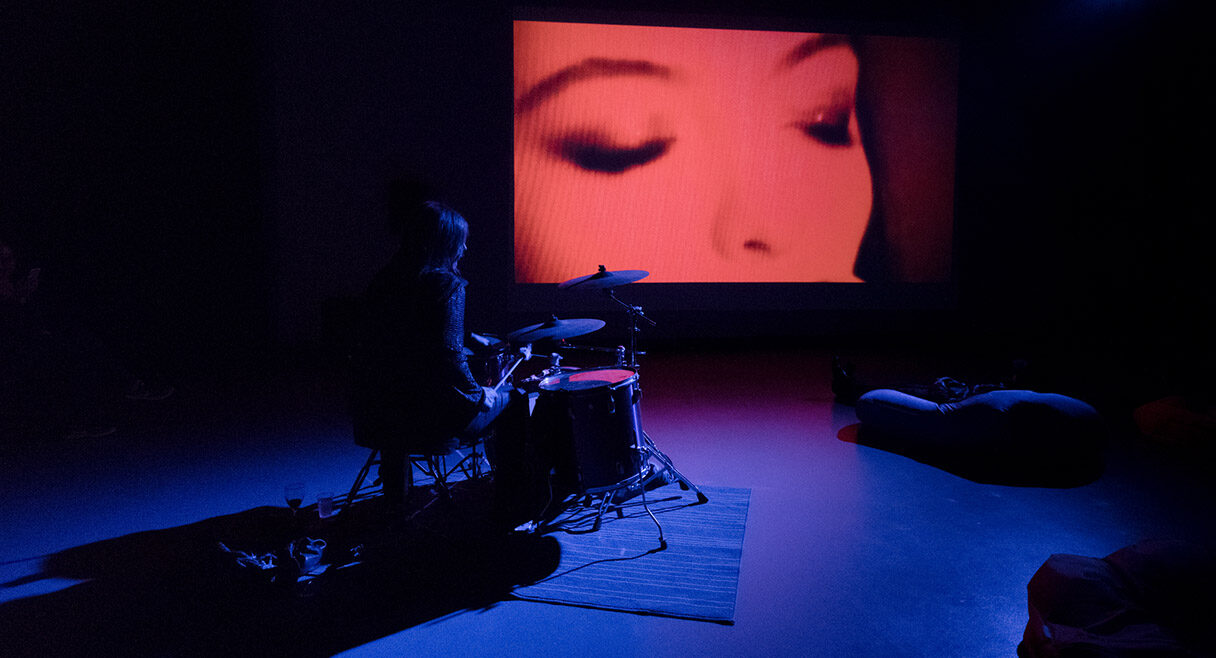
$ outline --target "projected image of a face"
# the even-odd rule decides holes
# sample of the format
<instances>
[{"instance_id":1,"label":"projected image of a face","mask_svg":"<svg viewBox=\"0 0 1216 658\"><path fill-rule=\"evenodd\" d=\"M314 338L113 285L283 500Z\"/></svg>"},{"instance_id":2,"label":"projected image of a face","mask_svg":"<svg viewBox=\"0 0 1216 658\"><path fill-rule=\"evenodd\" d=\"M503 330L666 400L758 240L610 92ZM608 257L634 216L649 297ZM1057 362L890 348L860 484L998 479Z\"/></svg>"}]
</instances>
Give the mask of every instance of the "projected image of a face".
<instances>
[{"instance_id":1,"label":"projected image of a face","mask_svg":"<svg viewBox=\"0 0 1216 658\"><path fill-rule=\"evenodd\" d=\"M591 273L602 263L610 270L644 269L652 282L857 282L853 269L872 208L871 175L854 106L859 60L845 37L821 34L516 21L514 25L514 142L516 279L523 283L552 283Z\"/></svg>"}]
</instances>

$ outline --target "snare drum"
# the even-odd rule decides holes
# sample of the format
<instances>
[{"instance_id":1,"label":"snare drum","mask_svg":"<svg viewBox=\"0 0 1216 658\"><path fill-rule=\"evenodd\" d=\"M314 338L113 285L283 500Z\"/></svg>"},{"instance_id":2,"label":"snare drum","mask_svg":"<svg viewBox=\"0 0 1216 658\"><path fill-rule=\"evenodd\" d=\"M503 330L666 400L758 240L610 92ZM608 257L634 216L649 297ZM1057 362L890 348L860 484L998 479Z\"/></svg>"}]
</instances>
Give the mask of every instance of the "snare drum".
<instances>
[{"instance_id":1,"label":"snare drum","mask_svg":"<svg viewBox=\"0 0 1216 658\"><path fill-rule=\"evenodd\" d=\"M555 469L580 492L595 493L613 488L638 473L640 464L641 427L639 410L640 392L637 372L622 368L595 368L555 374L544 378L539 382L540 396L537 408L544 420L555 455Z\"/></svg>"},{"instance_id":2,"label":"snare drum","mask_svg":"<svg viewBox=\"0 0 1216 658\"><path fill-rule=\"evenodd\" d=\"M465 352L467 357L470 370L479 385L493 387L500 383L511 364L511 356L507 351L505 342L475 351L466 348Z\"/></svg>"}]
</instances>

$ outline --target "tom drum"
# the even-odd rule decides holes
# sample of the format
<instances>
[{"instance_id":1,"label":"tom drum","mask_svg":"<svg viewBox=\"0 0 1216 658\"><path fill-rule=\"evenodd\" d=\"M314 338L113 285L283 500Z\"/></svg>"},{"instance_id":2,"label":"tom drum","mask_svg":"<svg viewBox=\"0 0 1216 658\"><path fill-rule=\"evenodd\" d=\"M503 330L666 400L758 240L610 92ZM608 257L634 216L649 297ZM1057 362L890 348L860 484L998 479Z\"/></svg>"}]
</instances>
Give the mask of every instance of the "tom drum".
<instances>
[{"instance_id":1,"label":"tom drum","mask_svg":"<svg viewBox=\"0 0 1216 658\"><path fill-rule=\"evenodd\" d=\"M640 462L639 446L642 440L639 409L640 391L637 372L622 368L594 368L556 374L543 378L539 383L540 396L537 406L553 447L556 471L581 492L594 493L612 488L638 473Z\"/></svg>"}]
</instances>

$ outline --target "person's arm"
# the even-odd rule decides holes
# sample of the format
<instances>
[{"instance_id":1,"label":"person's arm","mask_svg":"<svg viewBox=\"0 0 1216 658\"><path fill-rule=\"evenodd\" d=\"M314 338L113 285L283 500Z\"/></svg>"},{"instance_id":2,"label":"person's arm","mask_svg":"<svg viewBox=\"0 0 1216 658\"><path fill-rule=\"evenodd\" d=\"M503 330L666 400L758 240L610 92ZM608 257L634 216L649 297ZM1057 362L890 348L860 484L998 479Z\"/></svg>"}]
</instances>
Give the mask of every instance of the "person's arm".
<instances>
[{"instance_id":1,"label":"person's arm","mask_svg":"<svg viewBox=\"0 0 1216 658\"><path fill-rule=\"evenodd\" d=\"M465 282L453 278L451 291L446 308L444 327L444 346L448 353L446 361L453 364L455 371L451 375L453 383L463 395L483 408L487 408L493 404L491 389L480 386L472 375L464 350L464 321L466 301Z\"/></svg>"}]
</instances>

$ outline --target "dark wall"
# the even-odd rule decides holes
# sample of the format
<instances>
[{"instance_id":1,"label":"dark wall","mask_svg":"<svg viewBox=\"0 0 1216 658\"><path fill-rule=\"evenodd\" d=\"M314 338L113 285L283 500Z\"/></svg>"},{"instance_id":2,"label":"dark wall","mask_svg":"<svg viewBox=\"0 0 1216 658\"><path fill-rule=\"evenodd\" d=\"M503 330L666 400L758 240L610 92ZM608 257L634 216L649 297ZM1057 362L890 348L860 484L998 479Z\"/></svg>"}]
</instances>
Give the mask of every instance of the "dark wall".
<instances>
[{"instance_id":1,"label":"dark wall","mask_svg":"<svg viewBox=\"0 0 1216 658\"><path fill-rule=\"evenodd\" d=\"M168 355L176 345L234 346L310 342L322 334L325 301L358 292L394 246L383 224L383 181L401 173L428 183L473 222L468 274L473 283L470 325L505 331L510 209L510 7L463 6L435 1L405 3L210 3L194 9L172 4L119 11L79 2L4 10L4 98L1 225L47 270L47 281L87 306L115 331L157 344ZM1067 352L1074 348L1124 355L1143 369L1165 352L1173 362L1206 353L1212 300L1202 179L1210 146L1210 47L1183 3L1073 2L970 6L959 3L816 3L791 10L788 3L669 3L668 10L764 15L842 25L868 24L894 34L957 33L962 45L957 193L959 308L951 313L835 316L738 318L740 333L793 332L827 326L875 340L959 340ZM730 314L716 314L719 335L732 333ZM706 319L691 314L683 326L694 329Z\"/></svg>"},{"instance_id":2,"label":"dark wall","mask_svg":"<svg viewBox=\"0 0 1216 658\"><path fill-rule=\"evenodd\" d=\"M322 332L320 306L324 300L359 293L396 247L385 221L386 181L403 176L425 186L467 216L472 225L466 271L472 282L472 295L492 291L509 258L511 189L510 13L507 7L464 8L436 2L408 3L268 3L259 10L266 53L266 139L272 145L267 189L269 220L274 232L270 260L274 284L273 313L283 338L295 342L313 340ZM482 317L494 317L493 294L470 300L470 326L480 326Z\"/></svg>"},{"instance_id":3,"label":"dark wall","mask_svg":"<svg viewBox=\"0 0 1216 658\"><path fill-rule=\"evenodd\" d=\"M170 371L215 352L264 346L267 336L264 218L258 197L262 186L256 100L257 83L255 26L242 3L144 4L118 9L105 3L6 3L0 18L0 68L3 108L0 112L0 234L15 244L25 264L43 267L39 305L50 314L52 325L77 324L138 362L135 366Z\"/></svg>"},{"instance_id":4,"label":"dark wall","mask_svg":"<svg viewBox=\"0 0 1216 658\"><path fill-rule=\"evenodd\" d=\"M1211 83L1211 41L1200 33L1203 24L1186 3L1115 3L1073 2L1028 9L993 10L973 20L965 47L959 168L960 264L966 278L965 308L974 323L1004 334L1113 381L1134 380L1146 386L1193 384L1211 374L1212 270L1206 247L1212 236L1202 178L1212 145L1211 101L1200 91Z\"/></svg>"}]
</instances>

